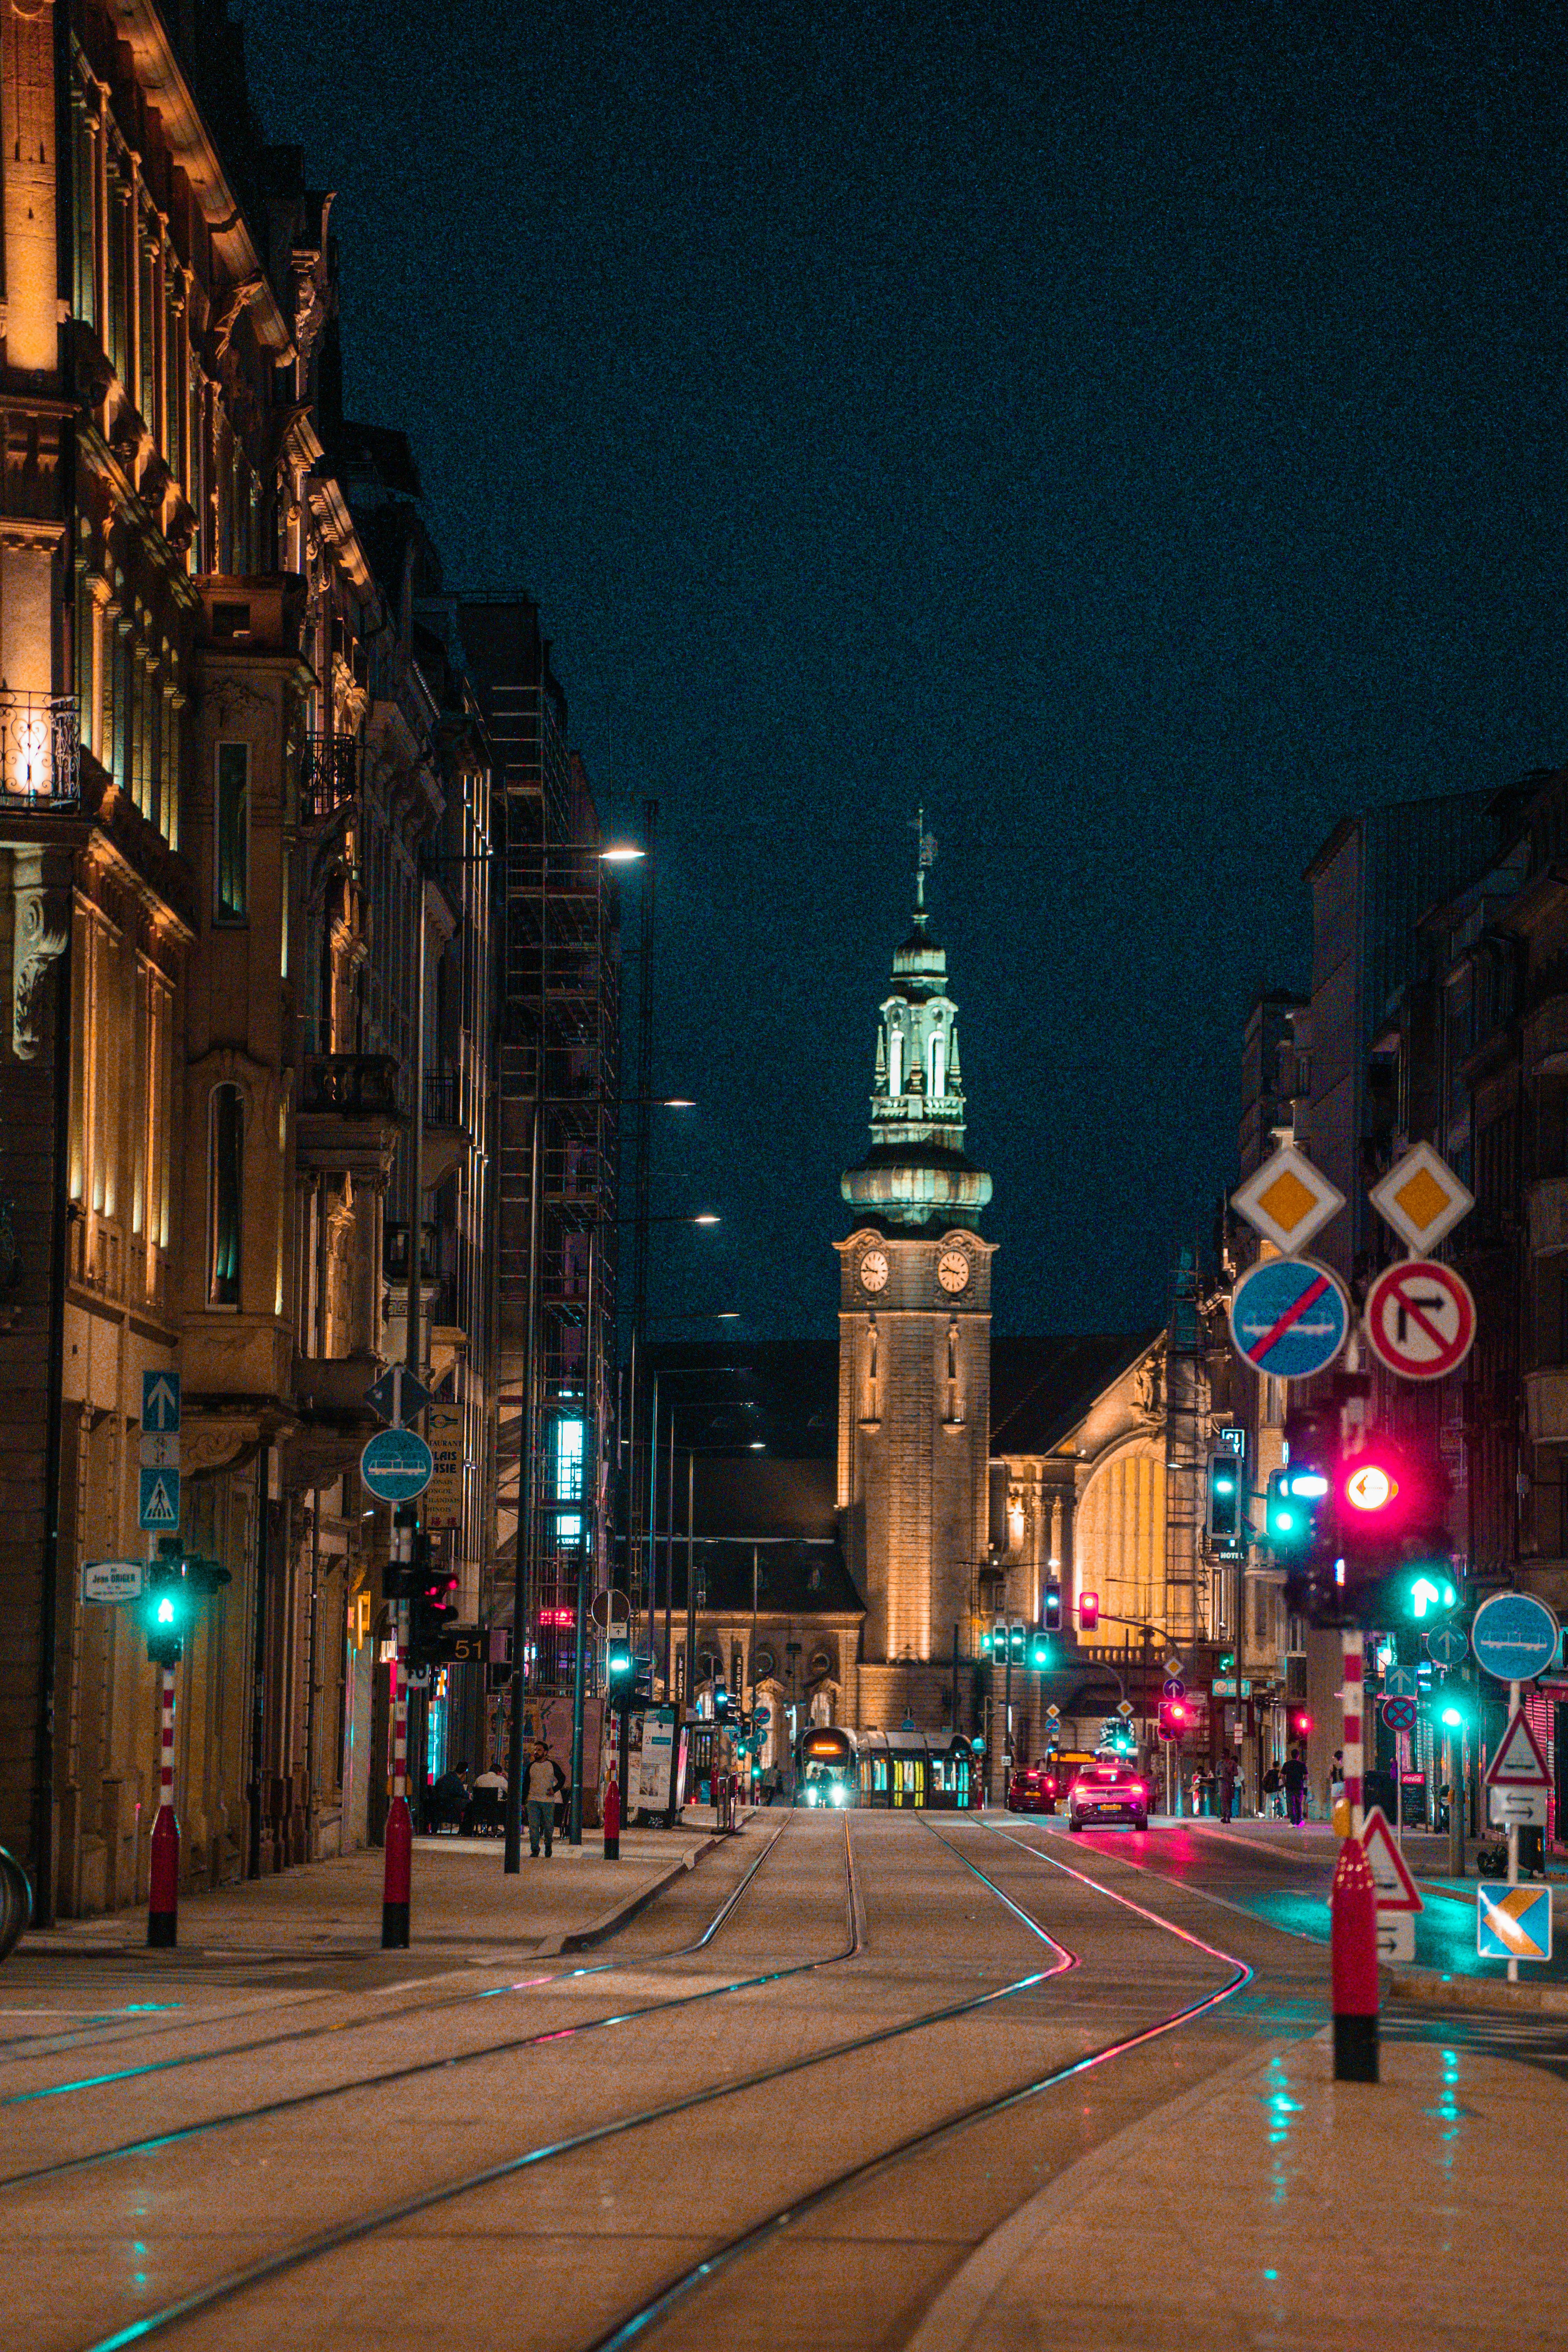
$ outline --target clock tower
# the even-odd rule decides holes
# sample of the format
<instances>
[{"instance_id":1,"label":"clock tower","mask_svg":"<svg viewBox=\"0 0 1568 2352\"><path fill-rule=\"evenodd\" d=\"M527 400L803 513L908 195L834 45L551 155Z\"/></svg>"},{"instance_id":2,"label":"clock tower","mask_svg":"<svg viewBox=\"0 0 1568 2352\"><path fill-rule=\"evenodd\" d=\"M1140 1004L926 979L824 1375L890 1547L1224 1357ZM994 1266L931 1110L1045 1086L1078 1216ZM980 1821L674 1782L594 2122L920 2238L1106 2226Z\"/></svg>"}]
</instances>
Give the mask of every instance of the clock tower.
<instances>
[{"instance_id":1,"label":"clock tower","mask_svg":"<svg viewBox=\"0 0 1568 2352\"><path fill-rule=\"evenodd\" d=\"M842 1178L842 1193L857 1213L855 1231L836 1244L841 1263L837 1496L850 1567L867 1603L858 1712L861 1724L896 1728L908 1708L923 1729L946 1722L953 1627L967 1621L988 1538L990 1283L993 1246L974 1228L992 1193L991 1177L964 1156L965 1120L955 1005L948 992L945 951L930 934L924 899L924 835L912 929L894 954L890 986L879 1010L868 1157Z\"/></svg>"}]
</instances>

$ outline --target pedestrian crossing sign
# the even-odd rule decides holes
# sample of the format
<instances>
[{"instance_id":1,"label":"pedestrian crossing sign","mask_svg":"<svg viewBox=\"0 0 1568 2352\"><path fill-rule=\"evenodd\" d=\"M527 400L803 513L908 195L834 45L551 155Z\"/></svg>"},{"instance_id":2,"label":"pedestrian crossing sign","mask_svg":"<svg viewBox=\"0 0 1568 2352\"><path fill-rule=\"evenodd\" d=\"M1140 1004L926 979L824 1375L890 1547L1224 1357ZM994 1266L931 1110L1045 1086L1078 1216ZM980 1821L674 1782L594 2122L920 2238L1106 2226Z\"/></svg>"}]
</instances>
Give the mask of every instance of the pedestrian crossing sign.
<instances>
[{"instance_id":1,"label":"pedestrian crossing sign","mask_svg":"<svg viewBox=\"0 0 1568 2352\"><path fill-rule=\"evenodd\" d=\"M1550 1960L1552 1955L1552 1916L1550 1886L1478 1886L1478 1951L1479 1957L1531 1961Z\"/></svg>"},{"instance_id":2,"label":"pedestrian crossing sign","mask_svg":"<svg viewBox=\"0 0 1568 2352\"><path fill-rule=\"evenodd\" d=\"M180 1522L180 1475L178 1470L155 1466L142 1466L140 1471L140 1526L146 1530L166 1530L177 1532Z\"/></svg>"}]
</instances>

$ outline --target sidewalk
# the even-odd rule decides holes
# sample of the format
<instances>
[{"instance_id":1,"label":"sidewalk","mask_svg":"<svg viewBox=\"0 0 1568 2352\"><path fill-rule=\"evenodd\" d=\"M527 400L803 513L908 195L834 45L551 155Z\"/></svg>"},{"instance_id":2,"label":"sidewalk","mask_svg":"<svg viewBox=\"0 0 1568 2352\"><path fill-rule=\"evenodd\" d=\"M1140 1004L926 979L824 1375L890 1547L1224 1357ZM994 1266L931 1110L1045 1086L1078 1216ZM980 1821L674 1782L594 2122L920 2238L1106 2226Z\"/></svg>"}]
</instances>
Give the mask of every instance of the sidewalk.
<instances>
[{"instance_id":1,"label":"sidewalk","mask_svg":"<svg viewBox=\"0 0 1568 2352\"><path fill-rule=\"evenodd\" d=\"M1334 2084L1327 2034L1249 2055L1185 2096L1158 2108L1058 2177L980 2246L927 2314L907 2352L1016 2352L1019 2345L1093 2345L1098 2352L1247 2352L1264 2345L1281 2352L1468 2352L1482 2344L1568 2345L1554 2284L1562 2273L1559 2153L1568 2131L1568 2087L1552 2074L1460 2047L1384 2042L1379 2085ZM1202 2152L1225 2150L1222 2172L1212 2173Z\"/></svg>"},{"instance_id":2,"label":"sidewalk","mask_svg":"<svg viewBox=\"0 0 1568 2352\"><path fill-rule=\"evenodd\" d=\"M601 1832L586 1832L580 1849L557 1842L552 1857L532 1859L524 1842L521 1874L504 1876L502 1838L418 1837L413 1846L410 1950L384 1955L389 1961L437 1953L460 1961L514 1952L552 1954L602 1938L708 1853L731 1843L714 1833L712 1808L689 1808L679 1828L624 1832L619 1861L605 1862ZM14 1956L139 1956L153 1964L380 1958L383 1853L377 1849L298 1866L279 1874L208 1891L181 1890L178 1946L174 1952L150 1954L146 1948L146 1907L70 1922L25 1935Z\"/></svg>"}]
</instances>

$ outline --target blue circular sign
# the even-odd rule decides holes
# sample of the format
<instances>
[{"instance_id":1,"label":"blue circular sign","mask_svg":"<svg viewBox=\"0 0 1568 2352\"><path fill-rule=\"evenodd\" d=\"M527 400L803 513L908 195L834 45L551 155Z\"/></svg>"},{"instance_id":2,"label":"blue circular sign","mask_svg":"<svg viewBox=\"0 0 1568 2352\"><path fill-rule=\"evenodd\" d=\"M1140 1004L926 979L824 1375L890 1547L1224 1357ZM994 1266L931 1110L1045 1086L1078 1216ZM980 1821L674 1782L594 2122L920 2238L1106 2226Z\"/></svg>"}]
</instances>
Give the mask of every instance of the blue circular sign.
<instances>
[{"instance_id":1,"label":"blue circular sign","mask_svg":"<svg viewBox=\"0 0 1568 2352\"><path fill-rule=\"evenodd\" d=\"M430 1448L417 1433L403 1428L388 1428L375 1433L367 1441L361 1456L360 1473L362 1483L380 1500L395 1503L411 1501L425 1490L433 1476L434 1460Z\"/></svg>"},{"instance_id":2,"label":"blue circular sign","mask_svg":"<svg viewBox=\"0 0 1568 2352\"><path fill-rule=\"evenodd\" d=\"M1429 1656L1438 1664L1451 1669L1461 1664L1468 1653L1469 1644L1468 1636L1462 1626L1448 1624L1433 1629L1424 1636Z\"/></svg>"},{"instance_id":3,"label":"blue circular sign","mask_svg":"<svg viewBox=\"0 0 1568 2352\"><path fill-rule=\"evenodd\" d=\"M1326 1369L1340 1354L1352 1326L1349 1300L1336 1276L1310 1258L1281 1258L1266 1261L1252 1268L1235 1287L1229 1309L1233 1340L1243 1359L1256 1370L1279 1379L1304 1380Z\"/></svg>"},{"instance_id":4,"label":"blue circular sign","mask_svg":"<svg viewBox=\"0 0 1568 2352\"><path fill-rule=\"evenodd\" d=\"M1470 1641L1478 1660L1485 1671L1500 1681L1529 1680L1549 1668L1556 1660L1561 1638L1559 1623L1552 1611L1533 1596L1519 1592L1496 1593L1481 1604L1472 1624Z\"/></svg>"}]
</instances>

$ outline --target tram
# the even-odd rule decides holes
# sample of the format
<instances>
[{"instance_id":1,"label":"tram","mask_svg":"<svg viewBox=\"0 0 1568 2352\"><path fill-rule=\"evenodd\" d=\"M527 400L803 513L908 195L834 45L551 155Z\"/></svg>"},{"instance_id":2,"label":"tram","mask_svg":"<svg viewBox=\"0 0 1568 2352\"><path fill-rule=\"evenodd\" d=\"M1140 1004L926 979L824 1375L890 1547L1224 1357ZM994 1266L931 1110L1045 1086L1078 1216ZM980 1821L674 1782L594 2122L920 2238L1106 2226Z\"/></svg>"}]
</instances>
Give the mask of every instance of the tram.
<instances>
[{"instance_id":1,"label":"tram","mask_svg":"<svg viewBox=\"0 0 1568 2352\"><path fill-rule=\"evenodd\" d=\"M859 1804L867 1807L967 1810L973 1801L973 1790L976 1762L970 1742L962 1735L902 1730L890 1732L868 1731L858 1736Z\"/></svg>"},{"instance_id":2,"label":"tram","mask_svg":"<svg viewBox=\"0 0 1568 2352\"><path fill-rule=\"evenodd\" d=\"M799 1735L796 1751L795 1803L816 1807L846 1807L855 1803L858 1783L856 1734L841 1727L811 1726Z\"/></svg>"}]
</instances>

